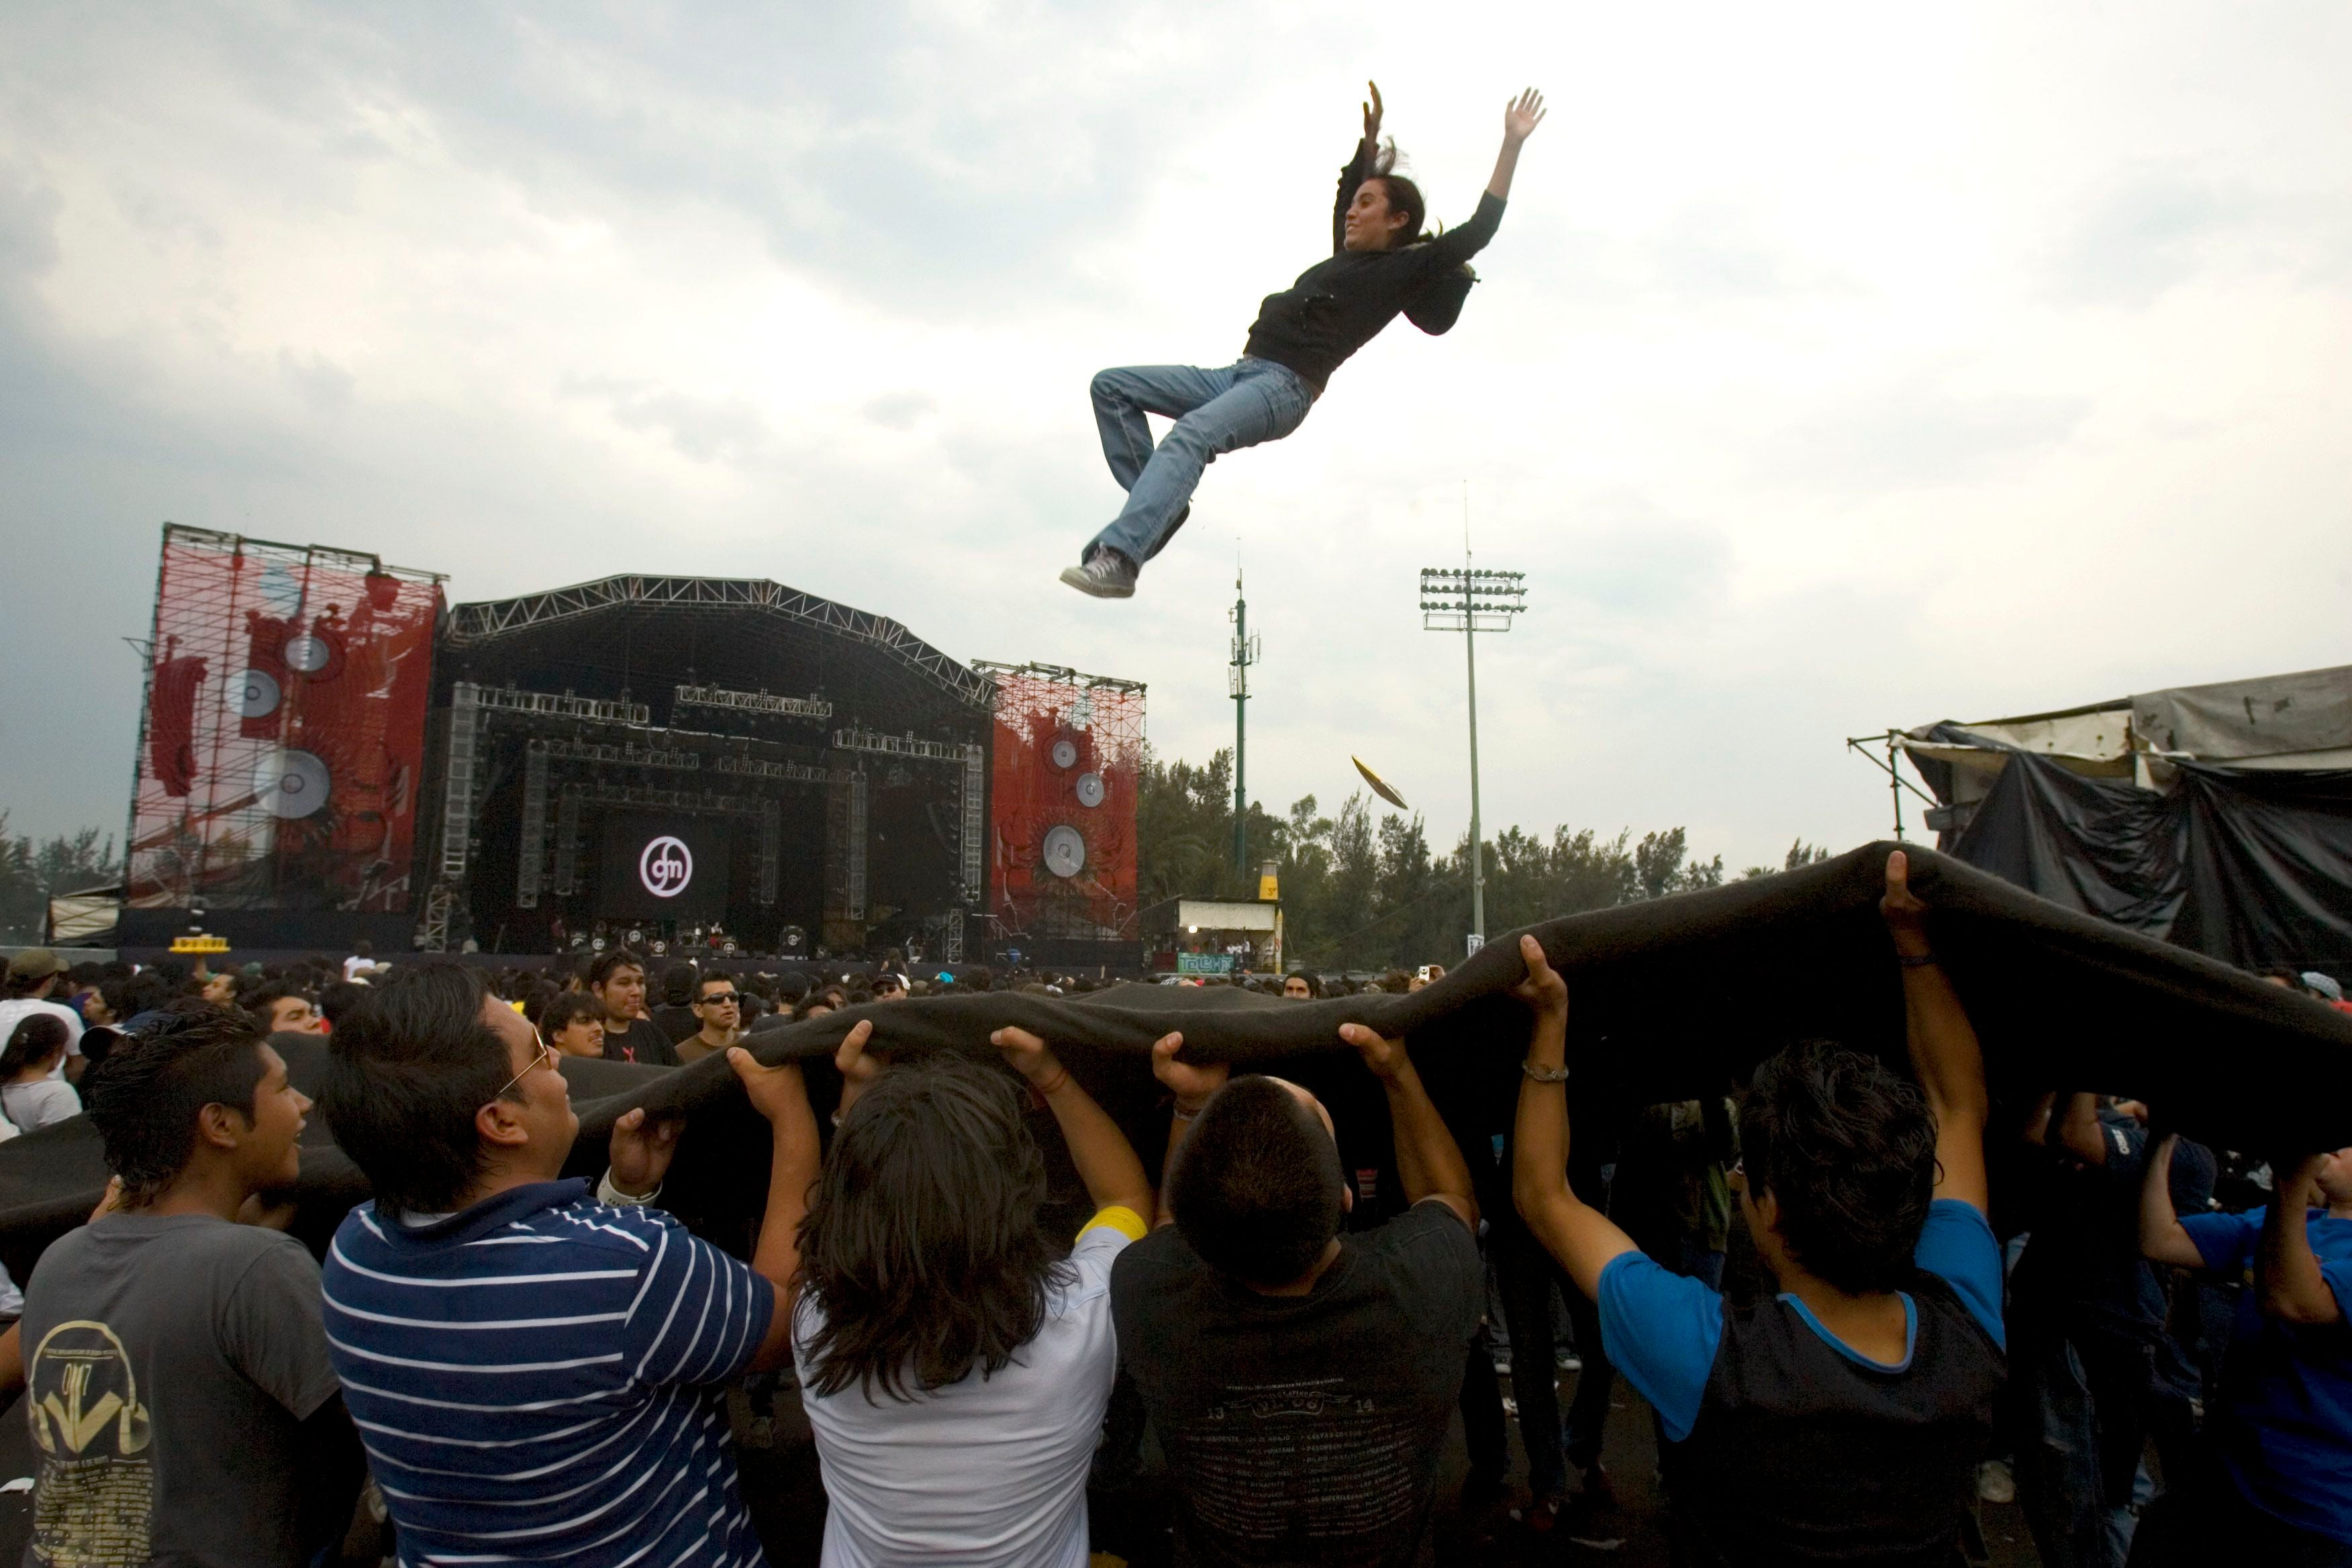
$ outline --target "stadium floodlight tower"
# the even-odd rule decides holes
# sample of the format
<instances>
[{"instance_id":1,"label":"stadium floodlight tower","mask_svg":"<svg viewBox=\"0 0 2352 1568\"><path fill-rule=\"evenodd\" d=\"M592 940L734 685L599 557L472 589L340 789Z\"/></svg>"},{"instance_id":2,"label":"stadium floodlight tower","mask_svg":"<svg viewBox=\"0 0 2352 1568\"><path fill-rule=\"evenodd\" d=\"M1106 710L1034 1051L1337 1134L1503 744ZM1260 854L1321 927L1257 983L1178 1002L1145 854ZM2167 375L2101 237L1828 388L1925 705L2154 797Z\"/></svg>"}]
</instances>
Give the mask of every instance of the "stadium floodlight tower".
<instances>
[{"instance_id":1,"label":"stadium floodlight tower","mask_svg":"<svg viewBox=\"0 0 2352 1568\"><path fill-rule=\"evenodd\" d=\"M1525 573L1474 568L1466 548L1463 566L1421 569L1420 597L1425 630L1459 631L1465 635L1467 678L1469 755L1471 792L1472 927L1466 949L1474 953L1485 942L1483 850L1478 765L1475 639L1478 632L1508 632L1514 617L1525 612Z\"/></svg>"}]
</instances>

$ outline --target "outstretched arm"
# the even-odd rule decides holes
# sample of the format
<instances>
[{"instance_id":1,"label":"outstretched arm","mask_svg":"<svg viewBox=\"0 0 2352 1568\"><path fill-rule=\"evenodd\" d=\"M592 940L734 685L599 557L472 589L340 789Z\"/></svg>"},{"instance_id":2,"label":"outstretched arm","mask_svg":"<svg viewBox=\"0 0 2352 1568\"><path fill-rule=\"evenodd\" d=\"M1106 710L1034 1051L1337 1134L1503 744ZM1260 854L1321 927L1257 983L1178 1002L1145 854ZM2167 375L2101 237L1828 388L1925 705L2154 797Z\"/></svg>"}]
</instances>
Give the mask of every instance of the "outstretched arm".
<instances>
[{"instance_id":1,"label":"outstretched arm","mask_svg":"<svg viewBox=\"0 0 2352 1568\"><path fill-rule=\"evenodd\" d=\"M1925 928L1926 905L1907 889L1907 856L1898 849L1889 855L1885 868L1885 889L1880 907L1902 968L1908 1047L1912 1065L1937 1122L1936 1197L1958 1199L1984 1211L1990 1206L1983 1139L1990 1109L1981 1049L1958 996L1929 945Z\"/></svg>"},{"instance_id":2,"label":"outstretched arm","mask_svg":"<svg viewBox=\"0 0 2352 1568\"><path fill-rule=\"evenodd\" d=\"M1119 1128L1064 1068L1039 1037L1015 1026L994 1031L990 1040L1054 1111L1077 1171L1097 1211L1116 1205L1125 1207L1148 1223L1153 1212L1154 1190L1135 1152Z\"/></svg>"},{"instance_id":3,"label":"outstretched arm","mask_svg":"<svg viewBox=\"0 0 2352 1568\"><path fill-rule=\"evenodd\" d=\"M1425 277L1434 277L1462 265L1490 242L1499 226L1503 205L1508 195L1521 146L1545 115L1540 94L1530 89L1507 108L1505 134L1493 174L1473 218L1443 233L1425 245L1410 247Z\"/></svg>"},{"instance_id":4,"label":"outstretched arm","mask_svg":"<svg viewBox=\"0 0 2352 1568\"><path fill-rule=\"evenodd\" d=\"M2258 1244L2256 1282L2261 1310L2265 1316L2292 1324L2314 1325L2343 1322L2343 1308L2327 1283L2309 1242L2307 1214L2322 1168L2332 1156L2323 1153L2307 1156L2290 1169L2281 1161L2273 1168L2284 1174L2266 1213Z\"/></svg>"},{"instance_id":5,"label":"outstretched arm","mask_svg":"<svg viewBox=\"0 0 2352 1568\"><path fill-rule=\"evenodd\" d=\"M1507 199L1521 147L1548 113L1539 92L1530 87L1506 109L1505 136L1486 193L1499 200Z\"/></svg>"},{"instance_id":6,"label":"outstretched arm","mask_svg":"<svg viewBox=\"0 0 2352 1568\"><path fill-rule=\"evenodd\" d=\"M1369 174L1377 155L1383 111L1377 83L1367 81L1369 99L1362 104L1363 135L1351 159L1340 175L1333 216L1333 255L1339 255L1345 248L1345 218L1357 189Z\"/></svg>"},{"instance_id":7,"label":"outstretched arm","mask_svg":"<svg viewBox=\"0 0 2352 1568\"><path fill-rule=\"evenodd\" d=\"M1340 1038L1355 1047L1382 1087L1388 1100L1401 1184L1409 1205L1433 1198L1442 1202L1475 1232L1478 1211L1467 1163L1420 1080L1403 1042L1358 1024L1347 1024L1339 1028Z\"/></svg>"},{"instance_id":8,"label":"outstretched arm","mask_svg":"<svg viewBox=\"0 0 2352 1568\"><path fill-rule=\"evenodd\" d=\"M808 1100L801 1068L796 1062L763 1068L746 1047L733 1047L725 1055L754 1109L771 1124L772 1140L771 1178L765 1209L750 1266L771 1283L776 1295L769 1331L749 1367L766 1372L790 1363L791 1321L801 1285L797 1231L807 1208L807 1194L819 1176L821 1151L814 1116ZM873 1029L869 1019L856 1024L842 1048L843 1054L861 1053Z\"/></svg>"},{"instance_id":9,"label":"outstretched arm","mask_svg":"<svg viewBox=\"0 0 2352 1568\"><path fill-rule=\"evenodd\" d=\"M1575 1194L1565 1177L1570 1135L1565 1087L1565 1028L1569 999L1564 980L1550 968L1539 942L1532 936L1521 937L1521 953L1528 973L1512 994L1529 1005L1535 1015L1527 1064L1536 1072L1560 1078L1526 1076L1520 1087L1514 1136L1513 1192L1515 1205L1533 1234L1561 1264L1589 1299L1598 1300L1601 1275L1611 1259L1639 1248L1626 1233Z\"/></svg>"},{"instance_id":10,"label":"outstretched arm","mask_svg":"<svg viewBox=\"0 0 2352 1568\"><path fill-rule=\"evenodd\" d=\"M2167 1134L2153 1151L2145 1169L2140 1206L2139 1237L2142 1253L2149 1260L2185 1268L2199 1268L2205 1267L2203 1257L2177 1215L2170 1191L2169 1175L2178 1134Z\"/></svg>"}]
</instances>

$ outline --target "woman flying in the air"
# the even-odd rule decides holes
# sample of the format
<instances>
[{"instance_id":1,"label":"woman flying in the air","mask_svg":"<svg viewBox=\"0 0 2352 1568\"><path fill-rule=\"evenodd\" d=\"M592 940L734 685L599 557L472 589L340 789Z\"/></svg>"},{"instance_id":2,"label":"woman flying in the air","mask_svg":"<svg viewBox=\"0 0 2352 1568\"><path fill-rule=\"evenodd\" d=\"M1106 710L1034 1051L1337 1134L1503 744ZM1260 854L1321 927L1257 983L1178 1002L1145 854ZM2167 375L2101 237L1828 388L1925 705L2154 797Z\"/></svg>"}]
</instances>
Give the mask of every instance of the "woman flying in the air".
<instances>
[{"instance_id":1,"label":"woman flying in the air","mask_svg":"<svg viewBox=\"0 0 2352 1568\"><path fill-rule=\"evenodd\" d=\"M1466 261L1494 237L1522 144L1545 116L1540 94L1530 89L1507 108L1504 137L1491 179L1471 221L1434 237L1423 233L1426 207L1414 183L1391 172L1395 148L1380 146L1381 98L1373 85L1357 154L1340 176L1331 257L1305 271L1288 289L1265 298L1239 362L1222 368L1153 366L1106 370L1093 379L1092 395L1106 458L1129 498L1120 514L1087 544L1080 565L1064 570L1061 581L1096 597L1130 597L1140 564L1156 554L1189 514L1190 499L1207 464L1223 453L1286 437L1297 428L1334 370L1402 312L1425 331L1441 334L1453 325L1473 279ZM1175 419L1171 432L1154 447L1146 414Z\"/></svg>"}]
</instances>

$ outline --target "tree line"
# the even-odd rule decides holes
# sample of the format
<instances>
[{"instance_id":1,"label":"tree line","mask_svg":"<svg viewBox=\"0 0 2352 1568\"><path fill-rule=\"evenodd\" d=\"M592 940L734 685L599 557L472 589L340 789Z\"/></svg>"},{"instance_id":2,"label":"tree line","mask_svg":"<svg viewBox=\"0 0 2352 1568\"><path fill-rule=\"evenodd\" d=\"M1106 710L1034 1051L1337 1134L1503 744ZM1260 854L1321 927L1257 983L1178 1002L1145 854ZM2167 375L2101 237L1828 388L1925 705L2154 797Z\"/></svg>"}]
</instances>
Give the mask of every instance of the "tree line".
<instances>
[{"instance_id":1,"label":"tree line","mask_svg":"<svg viewBox=\"0 0 2352 1568\"><path fill-rule=\"evenodd\" d=\"M1461 961L1470 923L1471 878L1467 832L1444 854L1433 853L1423 817L1381 810L1360 789L1329 816L1310 794L1278 818L1251 801L1245 820L1246 870L1234 867L1233 752L1222 748L1203 765L1160 759L1148 749L1139 774L1137 810L1140 902L1146 906L1175 896L1255 900L1261 865L1276 867L1284 912L1286 961L1321 969L1376 970ZM1727 875L1722 855L1698 859L1682 826L1606 837L1592 830L1554 826L1548 835L1512 826L1487 838L1485 879L1486 930L1495 934L1553 917L1720 885ZM1798 839L1780 867L1747 867L1743 878L1826 859L1827 850Z\"/></svg>"},{"instance_id":2,"label":"tree line","mask_svg":"<svg viewBox=\"0 0 2352 1568\"><path fill-rule=\"evenodd\" d=\"M0 941L15 945L37 944L45 940L47 903L54 895L108 883L121 873L113 837L101 840L99 828L87 828L69 836L56 836L37 842L29 836L9 834L7 812L0 809Z\"/></svg>"}]
</instances>

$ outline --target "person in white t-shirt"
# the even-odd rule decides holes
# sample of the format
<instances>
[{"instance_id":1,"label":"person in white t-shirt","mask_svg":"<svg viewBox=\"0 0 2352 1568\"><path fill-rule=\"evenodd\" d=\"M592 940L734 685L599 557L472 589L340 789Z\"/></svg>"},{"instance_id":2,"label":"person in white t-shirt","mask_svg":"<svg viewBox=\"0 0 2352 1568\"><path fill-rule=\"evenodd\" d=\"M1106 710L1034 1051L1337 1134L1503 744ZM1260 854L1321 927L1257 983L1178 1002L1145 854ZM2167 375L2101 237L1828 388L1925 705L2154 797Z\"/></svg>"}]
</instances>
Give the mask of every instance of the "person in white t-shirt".
<instances>
[{"instance_id":1,"label":"person in white t-shirt","mask_svg":"<svg viewBox=\"0 0 2352 1568\"><path fill-rule=\"evenodd\" d=\"M68 967L51 948L35 948L23 951L9 962L6 972L6 999L0 1001L0 1041L5 1041L24 1018L42 1013L58 1017L68 1027L68 1048L48 1076L54 1080L79 1080L84 1066L80 1042L85 1024L79 1012L52 998L64 981Z\"/></svg>"},{"instance_id":2,"label":"person in white t-shirt","mask_svg":"<svg viewBox=\"0 0 2352 1568\"><path fill-rule=\"evenodd\" d=\"M0 1114L18 1130L28 1132L82 1113L83 1108L74 1086L50 1078L50 1070L63 1062L68 1032L61 1021L45 1015L34 1015L20 1021L0 1047Z\"/></svg>"},{"instance_id":3,"label":"person in white t-shirt","mask_svg":"<svg viewBox=\"0 0 2352 1568\"><path fill-rule=\"evenodd\" d=\"M1108 1288L1112 1259L1146 1231L1155 1190L1126 1137L1035 1035L1006 1027L991 1038L1030 1088L980 1062L948 1053L884 1070L856 1042L843 1047L844 1109L803 1225L793 1352L830 1500L822 1558L827 1568L929 1563L1084 1568L1090 1551L1085 1484L1118 1362ZM1096 1211L1066 1256L1037 1223L1045 1168L1024 1114L1037 1099L1052 1110Z\"/></svg>"}]
</instances>

